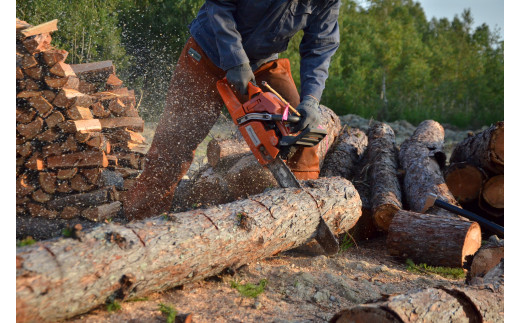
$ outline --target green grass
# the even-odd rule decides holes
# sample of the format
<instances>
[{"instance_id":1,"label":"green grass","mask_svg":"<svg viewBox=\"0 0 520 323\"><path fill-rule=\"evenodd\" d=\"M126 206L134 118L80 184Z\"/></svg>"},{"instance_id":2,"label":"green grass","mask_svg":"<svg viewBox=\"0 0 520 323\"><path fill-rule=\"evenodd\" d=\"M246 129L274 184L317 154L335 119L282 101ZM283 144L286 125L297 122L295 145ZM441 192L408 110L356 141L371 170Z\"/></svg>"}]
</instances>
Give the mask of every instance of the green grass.
<instances>
[{"instance_id":1,"label":"green grass","mask_svg":"<svg viewBox=\"0 0 520 323\"><path fill-rule=\"evenodd\" d=\"M345 234L343 237L342 241L340 243L340 251L344 252L345 251L354 246L355 244L351 237L349 235Z\"/></svg>"},{"instance_id":2,"label":"green grass","mask_svg":"<svg viewBox=\"0 0 520 323\"><path fill-rule=\"evenodd\" d=\"M237 289L240 294L245 297L253 298L257 298L261 293L263 293L265 288L267 284L267 280L266 279L262 279L257 285L249 283L244 284L240 284L234 281L231 282L231 287Z\"/></svg>"},{"instance_id":3,"label":"green grass","mask_svg":"<svg viewBox=\"0 0 520 323\"><path fill-rule=\"evenodd\" d=\"M31 237L29 236L17 242L17 247L29 246L30 245L34 244L36 241Z\"/></svg>"},{"instance_id":4,"label":"green grass","mask_svg":"<svg viewBox=\"0 0 520 323\"><path fill-rule=\"evenodd\" d=\"M121 310L121 305L115 300L111 302L106 304L106 310L109 312L113 312Z\"/></svg>"},{"instance_id":5,"label":"green grass","mask_svg":"<svg viewBox=\"0 0 520 323\"><path fill-rule=\"evenodd\" d=\"M159 304L159 309L165 316L166 314L166 322L169 323L173 323L177 314L177 310L172 306L166 305L162 303Z\"/></svg>"},{"instance_id":6,"label":"green grass","mask_svg":"<svg viewBox=\"0 0 520 323\"><path fill-rule=\"evenodd\" d=\"M65 228L63 228L61 232L64 237L71 237L73 234L73 230L67 227Z\"/></svg>"},{"instance_id":7,"label":"green grass","mask_svg":"<svg viewBox=\"0 0 520 323\"><path fill-rule=\"evenodd\" d=\"M461 279L465 277L464 269L460 268L438 267L429 266L423 263L417 265L410 259L406 260L407 269L408 271L416 273L436 274L446 278L457 279Z\"/></svg>"}]
</instances>

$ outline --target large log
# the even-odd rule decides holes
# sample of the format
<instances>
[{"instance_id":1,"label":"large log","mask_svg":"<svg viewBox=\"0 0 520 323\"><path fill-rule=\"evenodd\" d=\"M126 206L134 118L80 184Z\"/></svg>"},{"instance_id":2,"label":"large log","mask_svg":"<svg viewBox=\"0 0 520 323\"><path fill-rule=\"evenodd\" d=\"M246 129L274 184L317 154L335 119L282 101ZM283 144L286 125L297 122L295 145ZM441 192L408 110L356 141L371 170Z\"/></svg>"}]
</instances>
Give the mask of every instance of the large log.
<instances>
[{"instance_id":1,"label":"large log","mask_svg":"<svg viewBox=\"0 0 520 323\"><path fill-rule=\"evenodd\" d=\"M496 175L487 180L484 184L482 188L482 197L484 201L492 207L498 209L504 209L504 175Z\"/></svg>"},{"instance_id":2,"label":"large log","mask_svg":"<svg viewBox=\"0 0 520 323\"><path fill-rule=\"evenodd\" d=\"M367 160L368 178L370 183L372 215L379 229L387 231L393 216L402 208L401 195L401 189L398 177L398 152L395 140L395 135L391 127L383 123L376 123L370 127L368 135Z\"/></svg>"},{"instance_id":3,"label":"large log","mask_svg":"<svg viewBox=\"0 0 520 323\"><path fill-rule=\"evenodd\" d=\"M475 222L471 222L451 216L424 214L401 210L395 214L393 219L389 227L387 239L387 246L388 250L391 255L405 258L410 258L417 263L424 263L435 266L455 267L461 268L466 260L466 257L474 254L481 247L481 233L480 226Z\"/></svg>"},{"instance_id":4,"label":"large log","mask_svg":"<svg viewBox=\"0 0 520 323\"><path fill-rule=\"evenodd\" d=\"M355 128L347 128L337 138L330 152L328 152L324 160L323 165L320 171L320 177L327 177L340 176L350 180L353 178L355 172L355 168L360 161L365 151L368 144L368 139L366 135L362 130Z\"/></svg>"},{"instance_id":5,"label":"large log","mask_svg":"<svg viewBox=\"0 0 520 323\"><path fill-rule=\"evenodd\" d=\"M172 205L176 209L184 210L195 205L212 205L226 203L255 194L262 193L265 189L279 186L270 171L266 168L260 165L251 152L245 155L239 153L240 149L236 148L237 155L228 155L226 159L221 159L219 163L214 167L205 167L195 174L190 182L184 183L181 188L177 188ZM340 121L333 111L322 105L320 107L321 126L327 130L328 135L322 140L318 146L318 155L321 165L330 146L337 136L340 130ZM236 141L236 145L241 145Z\"/></svg>"},{"instance_id":6,"label":"large log","mask_svg":"<svg viewBox=\"0 0 520 323\"><path fill-rule=\"evenodd\" d=\"M428 194L432 193L449 203L459 206L457 201L449 190L444 180L442 169L445 166L446 156L443 151L444 141L444 129L438 122L431 120L427 120L420 123L411 137L404 141L401 145L399 155L400 166L405 170L403 185L405 197L411 211L417 212L421 212L425 204ZM442 209L436 207L429 209L428 213L437 214L453 215L452 213Z\"/></svg>"},{"instance_id":7,"label":"large log","mask_svg":"<svg viewBox=\"0 0 520 323\"><path fill-rule=\"evenodd\" d=\"M404 294L391 296L386 300L368 304L364 304L343 310L335 315L329 322L334 323L343 323L350 322L354 323L375 322L392 322L504 322L504 294L494 293L488 290L483 290L467 288L430 288L419 290L414 290Z\"/></svg>"},{"instance_id":8,"label":"large log","mask_svg":"<svg viewBox=\"0 0 520 323\"><path fill-rule=\"evenodd\" d=\"M62 320L88 311L103 304L108 300L143 296L217 274L226 268L237 268L243 265L301 245L313 239L320 214L336 234L346 231L355 224L361 213L359 196L350 182L339 178L308 181L305 189L279 189L228 204L216 207L156 217L124 225L112 223L97 227L82 234L80 240L68 239L49 240L17 249L17 322Z\"/></svg>"},{"instance_id":9,"label":"large log","mask_svg":"<svg viewBox=\"0 0 520 323\"><path fill-rule=\"evenodd\" d=\"M485 130L473 136L467 138L456 146L450 158L450 163L463 162L469 162L477 166L482 168L491 174L504 174L504 122L502 121L497 123Z\"/></svg>"},{"instance_id":10,"label":"large log","mask_svg":"<svg viewBox=\"0 0 520 323\"><path fill-rule=\"evenodd\" d=\"M229 156L231 156L249 153L250 149L245 140L241 139L235 139L213 139L208 143L206 155L209 163L213 168L223 159Z\"/></svg>"}]
</instances>

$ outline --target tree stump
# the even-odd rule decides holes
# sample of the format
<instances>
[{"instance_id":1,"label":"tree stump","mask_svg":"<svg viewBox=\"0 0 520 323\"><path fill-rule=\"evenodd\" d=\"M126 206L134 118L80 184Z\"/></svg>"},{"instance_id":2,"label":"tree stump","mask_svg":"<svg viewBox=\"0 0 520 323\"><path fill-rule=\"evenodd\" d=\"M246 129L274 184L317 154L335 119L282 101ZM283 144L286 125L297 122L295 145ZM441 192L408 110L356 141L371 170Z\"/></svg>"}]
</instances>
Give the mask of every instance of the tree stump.
<instances>
[{"instance_id":1,"label":"tree stump","mask_svg":"<svg viewBox=\"0 0 520 323\"><path fill-rule=\"evenodd\" d=\"M405 259L410 258L417 263L424 263L435 266L462 268L467 256L473 255L481 246L481 233L480 226L475 222L471 222L451 216L423 214L402 210L396 213L389 227L387 239L387 249L391 255L400 257Z\"/></svg>"}]
</instances>

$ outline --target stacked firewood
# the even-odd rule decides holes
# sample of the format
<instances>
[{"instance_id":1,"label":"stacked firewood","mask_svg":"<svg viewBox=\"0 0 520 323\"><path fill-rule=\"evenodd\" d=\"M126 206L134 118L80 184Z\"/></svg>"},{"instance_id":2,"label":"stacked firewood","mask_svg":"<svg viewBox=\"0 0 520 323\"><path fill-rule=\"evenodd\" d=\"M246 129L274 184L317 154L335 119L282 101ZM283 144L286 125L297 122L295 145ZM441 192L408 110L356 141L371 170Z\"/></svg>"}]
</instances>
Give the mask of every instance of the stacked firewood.
<instances>
[{"instance_id":1,"label":"stacked firewood","mask_svg":"<svg viewBox=\"0 0 520 323\"><path fill-rule=\"evenodd\" d=\"M138 133L143 131L144 123L138 114L133 90L128 90L117 76L111 61L72 65L65 63L68 52L51 46L51 32L57 31L57 19L34 27L17 19L16 30L16 83L17 87L16 104L16 195L17 215L29 214L33 217L73 219L81 216L92 221L102 221L116 215L121 207L118 197L118 191L127 189L142 168L146 150L144 137Z\"/></svg>"},{"instance_id":2,"label":"stacked firewood","mask_svg":"<svg viewBox=\"0 0 520 323\"><path fill-rule=\"evenodd\" d=\"M478 213L499 224L503 224L504 210L504 121L495 124L481 132L470 136L456 146L451 156L449 165L444 174L446 182L454 196L461 205Z\"/></svg>"}]
</instances>

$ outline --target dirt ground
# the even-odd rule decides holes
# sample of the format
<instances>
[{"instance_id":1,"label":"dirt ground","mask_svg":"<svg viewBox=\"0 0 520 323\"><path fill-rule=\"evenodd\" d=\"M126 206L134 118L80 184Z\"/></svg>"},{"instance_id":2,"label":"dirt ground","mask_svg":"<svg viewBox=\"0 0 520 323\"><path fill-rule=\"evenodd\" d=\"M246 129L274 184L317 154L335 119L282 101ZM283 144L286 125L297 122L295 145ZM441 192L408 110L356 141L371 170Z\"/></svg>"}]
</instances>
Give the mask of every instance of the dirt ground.
<instances>
[{"instance_id":1,"label":"dirt ground","mask_svg":"<svg viewBox=\"0 0 520 323\"><path fill-rule=\"evenodd\" d=\"M71 322L166 322L166 315L159 310L160 304L172 307L180 314L192 313L194 322L325 322L342 309L354 305L375 301L391 294L404 293L414 289L440 286L464 286L464 279L454 280L431 274L416 274L407 270L403 260L395 259L388 255L384 235L370 240L357 242L357 246L352 246L336 255L327 257L321 254L319 245L312 245L281 253L275 256L245 266L232 273L223 273L219 276L193 283L171 290L153 294L144 299L122 302L120 310L110 312L103 307L69 320ZM208 136L196 151L195 159L186 177L189 178L205 161L205 150L208 142L214 137L226 137L233 136L237 130L226 117L221 117ZM243 296L235 289L231 287L232 282L257 284L263 279L268 280L265 289L256 299ZM401 143L413 133L416 127L405 121L397 121L389 124L395 131L397 144ZM455 144L467 137L468 131L458 131L446 126L446 150L448 157ZM367 131L372 121L353 115L340 116L342 124ZM155 130L155 124L147 124L144 134L150 144Z\"/></svg>"},{"instance_id":2,"label":"dirt ground","mask_svg":"<svg viewBox=\"0 0 520 323\"><path fill-rule=\"evenodd\" d=\"M166 322L166 316L159 311L159 304L164 304L175 308L179 314L193 313L193 322L325 322L342 309L354 305L375 301L389 295L407 292L411 290L439 286L464 286L464 279L454 280L431 274L415 274L407 270L402 260L391 258L386 251L385 236L358 242L358 246L353 246L334 256L320 255L319 246L311 246L281 253L241 268L234 273L227 273L202 281L185 285L180 288L150 295L146 300L123 302L119 311L108 312L103 307L69 321L74 322ZM231 282L258 284L263 279L267 280L265 291L256 298L246 298L231 286Z\"/></svg>"}]
</instances>

